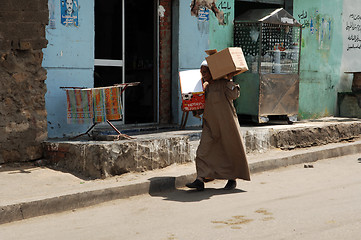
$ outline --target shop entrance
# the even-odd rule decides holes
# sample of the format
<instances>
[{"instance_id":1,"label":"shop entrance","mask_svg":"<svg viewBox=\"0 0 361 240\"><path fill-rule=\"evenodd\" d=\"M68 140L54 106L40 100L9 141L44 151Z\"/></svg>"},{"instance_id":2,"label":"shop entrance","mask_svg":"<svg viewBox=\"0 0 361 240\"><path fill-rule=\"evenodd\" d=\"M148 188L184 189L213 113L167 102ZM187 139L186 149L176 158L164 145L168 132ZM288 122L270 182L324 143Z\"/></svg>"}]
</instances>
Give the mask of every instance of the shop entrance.
<instances>
[{"instance_id":1,"label":"shop entrance","mask_svg":"<svg viewBox=\"0 0 361 240\"><path fill-rule=\"evenodd\" d=\"M119 123L124 124L132 124L153 123L157 122L157 100L158 96L157 75L157 58L158 60L157 47L157 0L95 0L95 50L94 87L111 86L117 83L140 82L141 84L135 87L130 87L126 89L123 99L123 103L124 119Z\"/></svg>"}]
</instances>

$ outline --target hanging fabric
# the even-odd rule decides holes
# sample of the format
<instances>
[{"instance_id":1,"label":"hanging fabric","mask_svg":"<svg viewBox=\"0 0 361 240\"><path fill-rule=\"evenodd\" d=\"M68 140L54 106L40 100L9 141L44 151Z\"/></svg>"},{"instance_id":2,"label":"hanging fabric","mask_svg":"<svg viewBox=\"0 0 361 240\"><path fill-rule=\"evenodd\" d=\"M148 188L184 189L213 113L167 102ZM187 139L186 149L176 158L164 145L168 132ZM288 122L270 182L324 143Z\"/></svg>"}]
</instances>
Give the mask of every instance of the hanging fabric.
<instances>
[{"instance_id":1,"label":"hanging fabric","mask_svg":"<svg viewBox=\"0 0 361 240\"><path fill-rule=\"evenodd\" d=\"M106 87L104 88L96 88L92 89L93 95L94 120L94 123L104 122L107 120L118 120L122 119L121 97L120 94L120 87Z\"/></svg>"},{"instance_id":2,"label":"hanging fabric","mask_svg":"<svg viewBox=\"0 0 361 240\"><path fill-rule=\"evenodd\" d=\"M90 89L67 89L66 91L67 103L67 122L73 124L80 124L89 123L93 122L93 117L94 117L93 113L92 96L92 90Z\"/></svg>"}]
</instances>

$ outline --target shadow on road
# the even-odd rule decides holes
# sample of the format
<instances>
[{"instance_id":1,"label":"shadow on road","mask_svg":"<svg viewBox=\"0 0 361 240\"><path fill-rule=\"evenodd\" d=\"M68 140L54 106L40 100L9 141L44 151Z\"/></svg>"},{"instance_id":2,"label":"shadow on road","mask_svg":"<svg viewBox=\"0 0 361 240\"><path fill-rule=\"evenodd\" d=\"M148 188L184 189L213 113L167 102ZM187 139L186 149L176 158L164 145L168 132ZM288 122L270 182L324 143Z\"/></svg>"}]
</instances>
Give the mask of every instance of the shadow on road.
<instances>
[{"instance_id":1,"label":"shadow on road","mask_svg":"<svg viewBox=\"0 0 361 240\"><path fill-rule=\"evenodd\" d=\"M212 197L218 195L222 195L240 193L246 192L240 189L228 190L219 189L211 188L206 188L205 190L200 192L195 190L191 190L175 189L174 191L160 192L151 194L151 196L158 197L163 197L165 201L166 200L168 201L187 202L197 202L210 199Z\"/></svg>"},{"instance_id":2,"label":"shadow on road","mask_svg":"<svg viewBox=\"0 0 361 240\"><path fill-rule=\"evenodd\" d=\"M240 189L228 190L212 188L207 188L203 191L190 190L180 189L175 188L175 177L158 177L149 179L150 181L149 194L154 197L162 197L163 200L180 202L198 202L203 200L207 200L214 196L221 195L242 193L247 192Z\"/></svg>"}]
</instances>

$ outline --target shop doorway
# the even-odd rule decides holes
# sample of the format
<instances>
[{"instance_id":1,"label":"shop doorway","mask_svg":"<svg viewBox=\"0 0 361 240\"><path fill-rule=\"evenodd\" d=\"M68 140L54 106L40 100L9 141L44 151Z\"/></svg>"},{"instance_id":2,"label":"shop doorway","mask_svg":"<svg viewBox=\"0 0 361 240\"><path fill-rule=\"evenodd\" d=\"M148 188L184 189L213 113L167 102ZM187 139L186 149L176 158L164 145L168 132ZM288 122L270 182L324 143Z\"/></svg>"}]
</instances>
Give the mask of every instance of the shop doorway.
<instances>
[{"instance_id":1,"label":"shop doorway","mask_svg":"<svg viewBox=\"0 0 361 240\"><path fill-rule=\"evenodd\" d=\"M95 0L95 52L94 83L94 87L111 86L117 83L140 82L141 84L135 87L128 87L124 94L123 101L124 119L119 123L124 124L136 124L153 123L157 122L158 77L157 74L158 65L157 42L158 31L157 16L157 0Z\"/></svg>"}]
</instances>

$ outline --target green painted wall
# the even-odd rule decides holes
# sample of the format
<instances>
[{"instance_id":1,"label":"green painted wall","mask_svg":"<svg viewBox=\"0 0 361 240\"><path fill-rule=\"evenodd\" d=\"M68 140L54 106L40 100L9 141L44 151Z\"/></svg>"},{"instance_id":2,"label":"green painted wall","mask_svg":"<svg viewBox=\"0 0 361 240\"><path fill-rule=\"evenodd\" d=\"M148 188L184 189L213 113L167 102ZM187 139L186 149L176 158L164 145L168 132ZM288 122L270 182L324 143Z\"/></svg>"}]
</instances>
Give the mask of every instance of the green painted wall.
<instances>
[{"instance_id":1,"label":"green painted wall","mask_svg":"<svg viewBox=\"0 0 361 240\"><path fill-rule=\"evenodd\" d=\"M337 95L340 78L340 69L342 57L342 47L343 43L342 32L342 18L343 0L294 0L294 10L293 16L303 25L300 76L299 111L299 118L303 119L316 118L337 115Z\"/></svg>"},{"instance_id":2,"label":"green painted wall","mask_svg":"<svg viewBox=\"0 0 361 240\"><path fill-rule=\"evenodd\" d=\"M209 49L216 49L219 51L225 48L233 46L233 30L234 26L233 22L234 18L234 12L235 4L234 0L227 0L225 1L216 1L217 7L219 10L223 12L224 16L224 24L219 24L219 21L214 14L210 14L209 29Z\"/></svg>"}]
</instances>

